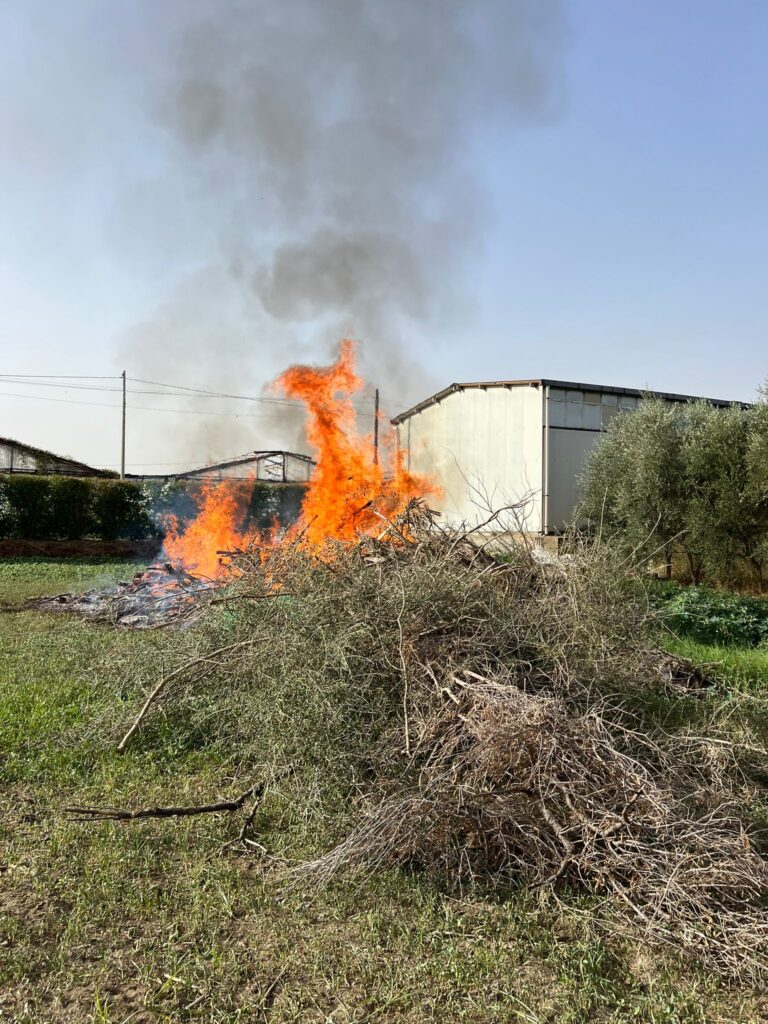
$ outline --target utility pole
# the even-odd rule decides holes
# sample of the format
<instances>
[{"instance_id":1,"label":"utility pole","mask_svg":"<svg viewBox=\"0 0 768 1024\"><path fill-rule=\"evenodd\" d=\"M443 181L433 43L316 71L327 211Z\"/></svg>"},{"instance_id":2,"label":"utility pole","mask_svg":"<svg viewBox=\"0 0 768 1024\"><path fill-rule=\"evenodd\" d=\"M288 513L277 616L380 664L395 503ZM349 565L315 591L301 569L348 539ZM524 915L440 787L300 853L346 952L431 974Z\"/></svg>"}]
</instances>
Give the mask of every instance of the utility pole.
<instances>
[{"instance_id":1,"label":"utility pole","mask_svg":"<svg viewBox=\"0 0 768 1024\"><path fill-rule=\"evenodd\" d=\"M374 419L374 464L378 464L379 458L379 418L380 398L379 389L376 387L375 392Z\"/></svg>"},{"instance_id":2,"label":"utility pole","mask_svg":"<svg viewBox=\"0 0 768 1024\"><path fill-rule=\"evenodd\" d=\"M124 369L121 374L122 378L122 419L121 442L121 469L120 478L125 479L125 458L126 436L126 372Z\"/></svg>"}]
</instances>

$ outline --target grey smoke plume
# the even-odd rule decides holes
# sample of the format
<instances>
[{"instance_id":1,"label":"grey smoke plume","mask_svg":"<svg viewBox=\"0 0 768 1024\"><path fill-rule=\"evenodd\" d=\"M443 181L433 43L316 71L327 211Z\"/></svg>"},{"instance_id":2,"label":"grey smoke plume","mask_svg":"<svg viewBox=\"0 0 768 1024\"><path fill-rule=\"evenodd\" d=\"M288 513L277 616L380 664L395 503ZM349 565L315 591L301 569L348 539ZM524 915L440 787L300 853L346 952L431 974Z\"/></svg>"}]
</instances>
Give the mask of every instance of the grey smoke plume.
<instances>
[{"instance_id":1,"label":"grey smoke plume","mask_svg":"<svg viewBox=\"0 0 768 1024\"><path fill-rule=\"evenodd\" d=\"M229 334L230 323L197 332L191 361L187 330L177 330L164 310L164 354L158 357L153 320L128 340L128 358L141 359L144 373L157 372L157 358L190 367L185 376L256 387L295 360L325 361L343 334L361 339L361 372L380 389L390 412L404 407L445 382L439 367L425 368L410 349L414 339L430 338L431 357L440 354L441 336L462 306L466 274L487 214L482 188L473 178L471 149L481 131L506 132L513 123L549 117L556 101L562 22L560 0L252 0L186 0L175 7L178 27L168 55L167 73L155 103L155 117L168 134L184 176L200 199L212 246L213 279L224 267L234 294L241 289L242 323ZM295 444L297 419L291 410L272 417L245 447ZM216 443L242 450L244 435L241 428ZM214 305L221 288L213 288L208 301Z\"/></svg>"}]
</instances>

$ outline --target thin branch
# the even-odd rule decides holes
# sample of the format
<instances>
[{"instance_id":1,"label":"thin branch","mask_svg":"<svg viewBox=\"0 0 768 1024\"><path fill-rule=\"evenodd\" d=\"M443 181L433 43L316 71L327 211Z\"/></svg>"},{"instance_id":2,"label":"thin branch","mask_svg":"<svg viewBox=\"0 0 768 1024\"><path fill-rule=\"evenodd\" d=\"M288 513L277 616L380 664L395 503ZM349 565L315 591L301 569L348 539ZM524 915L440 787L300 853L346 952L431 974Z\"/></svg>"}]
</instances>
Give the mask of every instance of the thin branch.
<instances>
[{"instance_id":1,"label":"thin branch","mask_svg":"<svg viewBox=\"0 0 768 1024\"><path fill-rule=\"evenodd\" d=\"M75 815L74 821L117 820L125 821L152 818L164 818L190 816L222 812L231 812L239 810L251 796L261 797L266 787L267 782L261 782L247 790L237 798L203 805L153 807L134 810L126 809L70 806L63 808L64 813Z\"/></svg>"},{"instance_id":2,"label":"thin branch","mask_svg":"<svg viewBox=\"0 0 768 1024\"><path fill-rule=\"evenodd\" d=\"M215 657L233 650L259 642L262 638L248 638L248 639L224 646L186 663L166 676L162 677L157 685L148 697L139 714L118 745L117 752L123 753L132 737L138 729L151 706L165 688L169 682L196 666L210 661Z\"/></svg>"}]
</instances>

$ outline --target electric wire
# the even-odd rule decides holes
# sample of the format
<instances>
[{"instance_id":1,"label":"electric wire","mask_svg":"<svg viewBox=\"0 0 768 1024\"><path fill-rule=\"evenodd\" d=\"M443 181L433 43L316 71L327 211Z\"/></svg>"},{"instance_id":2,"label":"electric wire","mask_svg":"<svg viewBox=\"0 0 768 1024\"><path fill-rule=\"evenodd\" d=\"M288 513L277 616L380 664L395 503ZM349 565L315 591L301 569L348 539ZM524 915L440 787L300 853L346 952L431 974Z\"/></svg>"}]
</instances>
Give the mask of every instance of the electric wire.
<instances>
[{"instance_id":1,"label":"electric wire","mask_svg":"<svg viewBox=\"0 0 768 1024\"><path fill-rule=\"evenodd\" d=\"M222 398L232 400L241 400L261 404L301 408L305 406L301 400L262 396L251 396L209 391L189 387L139 379L130 377L126 379L136 383L146 383L154 386L177 390L204 398ZM38 381L32 378L24 379L19 375L13 376L0 374L0 382L7 385L17 384L71 390L107 391L114 393L122 393L122 387L107 387L103 386L57 383L49 381ZM150 395L162 397L185 397L181 395L175 395L162 391L129 388L126 393L136 395ZM352 402L353 406L360 411L368 411L373 408L372 402L368 403ZM104 377L95 379L121 379Z\"/></svg>"},{"instance_id":2,"label":"electric wire","mask_svg":"<svg viewBox=\"0 0 768 1024\"><path fill-rule=\"evenodd\" d=\"M49 379L54 380L69 379L120 380L122 375L89 375L55 374L27 374L23 373L5 374L0 373L0 378L11 377L16 377L30 379Z\"/></svg>"},{"instance_id":3,"label":"electric wire","mask_svg":"<svg viewBox=\"0 0 768 1024\"><path fill-rule=\"evenodd\" d=\"M0 374L0 383L9 384L32 384L36 387L49 387L67 390L71 388L94 391L122 391L122 387L106 387L90 384L67 384L58 382L69 380L121 380L120 376L73 374ZM136 384L149 384L154 387L160 387L176 391L181 391L210 398L228 398L244 401L253 401L290 406L303 406L303 402L296 398L282 398L263 395L236 394L226 391L213 391L209 389L192 387L185 384L173 384L163 381L148 380L142 377L128 377L125 379ZM129 388L130 394L152 394L173 397L167 391L148 391L138 388Z\"/></svg>"},{"instance_id":4,"label":"electric wire","mask_svg":"<svg viewBox=\"0 0 768 1024\"><path fill-rule=\"evenodd\" d=\"M237 419L242 418L253 419L268 418L270 414L264 413L232 412L225 412L213 410L196 410L138 406L127 404L127 411L146 411L170 414L231 417ZM65 399L48 396L28 395L13 393L0 392L0 396L78 405L114 409L122 409L121 403L110 403L92 402L74 399ZM299 407L295 407L297 412L301 411Z\"/></svg>"},{"instance_id":5,"label":"electric wire","mask_svg":"<svg viewBox=\"0 0 768 1024\"><path fill-rule=\"evenodd\" d=\"M301 400L266 396L252 396L226 392L221 392L141 378L127 377L126 381L167 389L163 391L128 388L126 394L131 395L150 395L167 398L191 396L245 401L271 406L304 409L305 405ZM67 391L71 389L122 393L122 387L65 383L63 381L80 380L120 381L121 376L104 375L0 374L0 384L55 388ZM260 418L257 414L173 408L165 409L154 407L127 405L129 409L137 411L162 412L187 415L222 416ZM16 397L34 400L45 400L73 404L118 408L119 404L81 401L70 399L61 399L45 396L0 392L3 397ZM374 401L365 402L357 401L351 403L358 412L371 413L375 408ZM171 391L184 394L172 394ZM386 395L381 399L387 401Z\"/></svg>"}]
</instances>

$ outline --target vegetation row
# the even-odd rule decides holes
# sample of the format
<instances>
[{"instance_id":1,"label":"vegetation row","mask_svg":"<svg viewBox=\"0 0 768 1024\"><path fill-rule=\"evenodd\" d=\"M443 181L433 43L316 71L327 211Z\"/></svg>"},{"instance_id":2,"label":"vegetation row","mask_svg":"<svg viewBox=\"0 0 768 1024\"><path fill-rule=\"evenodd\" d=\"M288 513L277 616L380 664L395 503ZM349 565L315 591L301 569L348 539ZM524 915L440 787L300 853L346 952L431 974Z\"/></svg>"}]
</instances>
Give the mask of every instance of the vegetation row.
<instances>
[{"instance_id":1,"label":"vegetation row","mask_svg":"<svg viewBox=\"0 0 768 1024\"><path fill-rule=\"evenodd\" d=\"M162 535L165 516L174 515L182 524L194 515L201 484L197 481L138 481L97 478L77 478L65 476L13 475L0 478L0 539L78 540L88 538L103 540L137 540ZM301 484L276 484L252 481L237 481L232 484L242 493L243 523L264 528L276 521L289 522L298 515L304 488Z\"/></svg>"}]
</instances>

